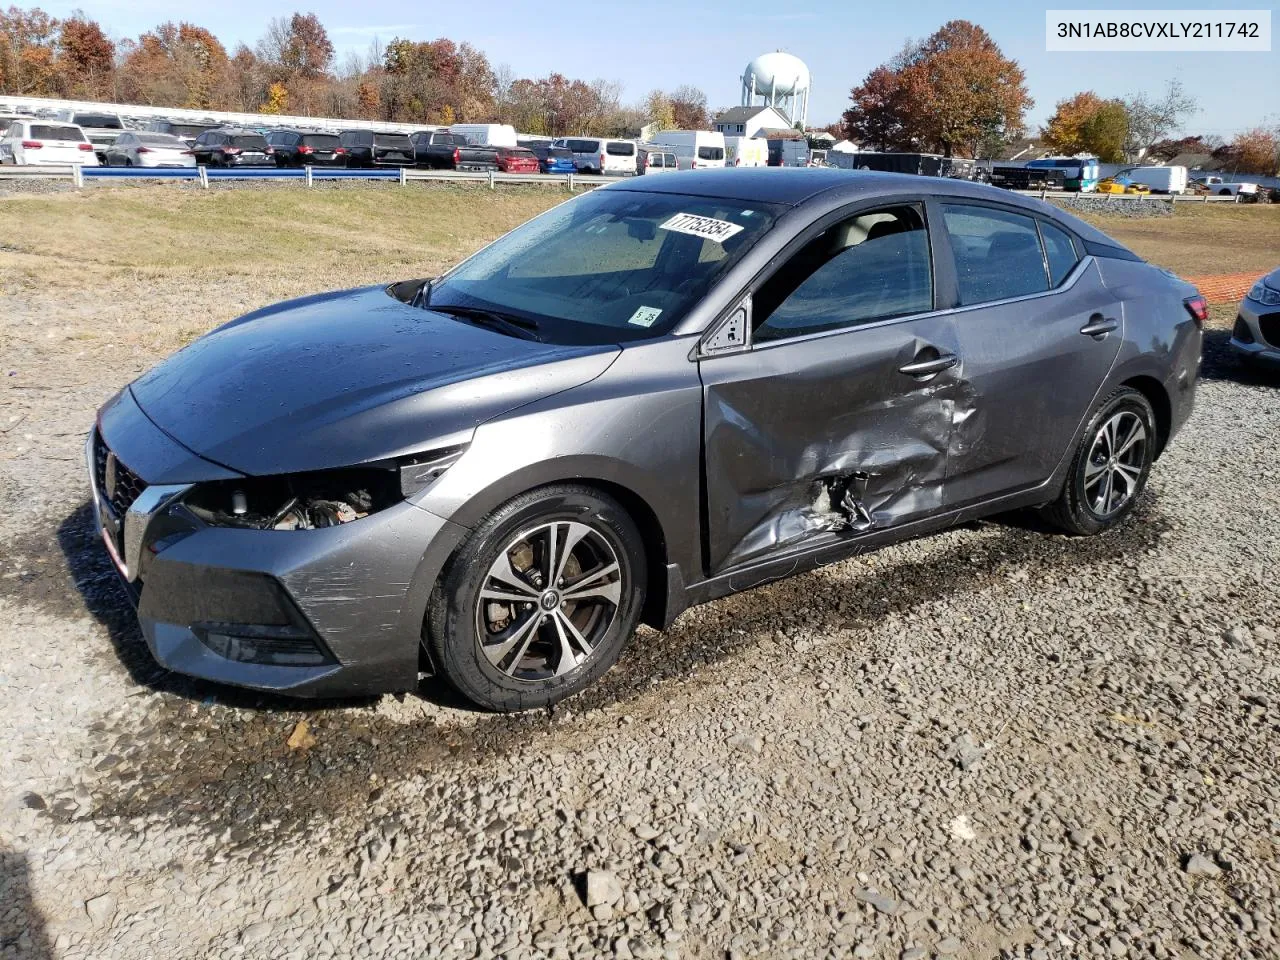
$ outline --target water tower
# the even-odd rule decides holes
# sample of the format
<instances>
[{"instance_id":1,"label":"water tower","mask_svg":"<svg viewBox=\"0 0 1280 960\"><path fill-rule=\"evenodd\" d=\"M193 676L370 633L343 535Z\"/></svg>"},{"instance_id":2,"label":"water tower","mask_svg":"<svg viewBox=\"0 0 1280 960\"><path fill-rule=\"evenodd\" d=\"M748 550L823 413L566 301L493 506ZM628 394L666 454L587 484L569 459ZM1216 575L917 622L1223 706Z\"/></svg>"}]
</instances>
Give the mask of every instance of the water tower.
<instances>
[{"instance_id":1,"label":"water tower","mask_svg":"<svg viewBox=\"0 0 1280 960\"><path fill-rule=\"evenodd\" d=\"M807 117L811 79L808 67L798 57L781 51L776 51L759 55L748 64L742 76L742 106L760 105L774 107L786 116L792 125L796 123L807 124Z\"/></svg>"}]
</instances>

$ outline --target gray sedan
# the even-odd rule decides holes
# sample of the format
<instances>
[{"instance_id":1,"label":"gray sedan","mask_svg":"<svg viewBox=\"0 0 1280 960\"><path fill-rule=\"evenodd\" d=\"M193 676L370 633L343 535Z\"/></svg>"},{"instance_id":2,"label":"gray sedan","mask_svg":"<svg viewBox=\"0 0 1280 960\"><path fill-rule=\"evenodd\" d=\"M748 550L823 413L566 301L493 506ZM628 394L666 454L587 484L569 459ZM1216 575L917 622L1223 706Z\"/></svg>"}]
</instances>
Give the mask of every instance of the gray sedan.
<instances>
[{"instance_id":1,"label":"gray sedan","mask_svg":"<svg viewBox=\"0 0 1280 960\"><path fill-rule=\"evenodd\" d=\"M1240 305L1229 344L1235 352L1248 360L1280 365L1280 268L1277 268L1254 285Z\"/></svg>"},{"instance_id":2,"label":"gray sedan","mask_svg":"<svg viewBox=\"0 0 1280 960\"><path fill-rule=\"evenodd\" d=\"M682 173L615 183L552 208L437 279L308 296L253 312L206 335L138 379L103 407L87 446L93 497L105 546L135 602L147 644L163 666L210 680L308 696L412 690L423 673L437 672L477 704L499 711L545 706L579 690L610 669L640 620L662 630L686 607L988 514L1035 506L1069 534L1096 534L1126 519L1154 463L1192 411L1206 305L1196 290L1058 208L981 185L922 177L829 170L737 170Z\"/></svg>"},{"instance_id":3,"label":"gray sedan","mask_svg":"<svg viewBox=\"0 0 1280 960\"><path fill-rule=\"evenodd\" d=\"M105 166L116 166L152 168L192 168L196 166L195 157L186 141L170 134L128 131L119 135L113 143L104 148Z\"/></svg>"}]
</instances>

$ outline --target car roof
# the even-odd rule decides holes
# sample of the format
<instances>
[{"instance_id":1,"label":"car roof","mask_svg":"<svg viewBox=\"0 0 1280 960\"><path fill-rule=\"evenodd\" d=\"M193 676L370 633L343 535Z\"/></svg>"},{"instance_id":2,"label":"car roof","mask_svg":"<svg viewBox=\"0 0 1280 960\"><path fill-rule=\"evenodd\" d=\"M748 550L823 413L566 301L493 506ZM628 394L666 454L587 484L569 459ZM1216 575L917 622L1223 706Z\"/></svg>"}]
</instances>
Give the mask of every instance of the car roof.
<instances>
[{"instance_id":1,"label":"car roof","mask_svg":"<svg viewBox=\"0 0 1280 960\"><path fill-rule=\"evenodd\" d=\"M596 189L676 194L749 202L762 202L801 207L810 202L828 204L899 195L905 193L939 198L985 200L1024 209L1028 213L1056 220L1084 240L1122 249L1126 248L1096 228L1048 202L989 185L958 179L883 172L831 168L733 168L682 171L656 178L647 177L621 181Z\"/></svg>"}]
</instances>

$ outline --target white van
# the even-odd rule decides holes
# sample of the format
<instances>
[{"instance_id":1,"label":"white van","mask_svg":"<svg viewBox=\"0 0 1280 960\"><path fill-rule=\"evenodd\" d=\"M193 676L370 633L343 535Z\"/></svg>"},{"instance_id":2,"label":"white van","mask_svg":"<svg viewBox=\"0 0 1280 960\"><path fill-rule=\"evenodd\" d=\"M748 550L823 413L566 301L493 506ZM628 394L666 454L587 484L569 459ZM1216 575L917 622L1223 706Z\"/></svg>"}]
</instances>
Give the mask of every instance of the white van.
<instances>
[{"instance_id":1,"label":"white van","mask_svg":"<svg viewBox=\"0 0 1280 960\"><path fill-rule=\"evenodd\" d=\"M576 168L585 173L608 175L636 175L637 150L635 142L627 140L589 137L563 137L554 141L553 146L565 148L573 152Z\"/></svg>"},{"instance_id":2,"label":"white van","mask_svg":"<svg viewBox=\"0 0 1280 960\"><path fill-rule=\"evenodd\" d=\"M670 147L678 158L681 170L725 167L726 152L724 135L719 132L696 130L665 130L657 133L651 138L651 142Z\"/></svg>"},{"instance_id":3,"label":"white van","mask_svg":"<svg viewBox=\"0 0 1280 960\"><path fill-rule=\"evenodd\" d=\"M725 167L763 167L768 165L768 142L763 138L755 138L732 136L726 136L724 140L725 146Z\"/></svg>"},{"instance_id":4,"label":"white van","mask_svg":"<svg viewBox=\"0 0 1280 960\"><path fill-rule=\"evenodd\" d=\"M1123 177L1134 183L1147 185L1153 193L1170 194L1181 194L1185 192L1188 184L1188 169L1184 166L1142 166L1125 169L1116 174L1116 177Z\"/></svg>"},{"instance_id":5,"label":"white van","mask_svg":"<svg viewBox=\"0 0 1280 960\"><path fill-rule=\"evenodd\" d=\"M506 124L453 124L447 128L449 133L464 137L469 144L477 146L508 147L517 147L517 136L513 126Z\"/></svg>"}]
</instances>

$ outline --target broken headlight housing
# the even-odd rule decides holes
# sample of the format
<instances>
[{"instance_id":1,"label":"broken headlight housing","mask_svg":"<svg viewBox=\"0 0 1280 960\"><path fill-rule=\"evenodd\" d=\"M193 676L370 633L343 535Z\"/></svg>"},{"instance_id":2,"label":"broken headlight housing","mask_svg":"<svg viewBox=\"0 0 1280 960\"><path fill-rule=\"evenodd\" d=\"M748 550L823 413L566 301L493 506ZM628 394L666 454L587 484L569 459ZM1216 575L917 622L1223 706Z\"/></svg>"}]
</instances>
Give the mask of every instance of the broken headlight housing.
<instances>
[{"instance_id":1,"label":"broken headlight housing","mask_svg":"<svg viewBox=\"0 0 1280 960\"><path fill-rule=\"evenodd\" d=\"M207 525L265 530L305 530L332 527L366 517L426 490L465 453L465 446L455 446L356 467L211 482L198 485L184 499L181 506Z\"/></svg>"}]
</instances>

